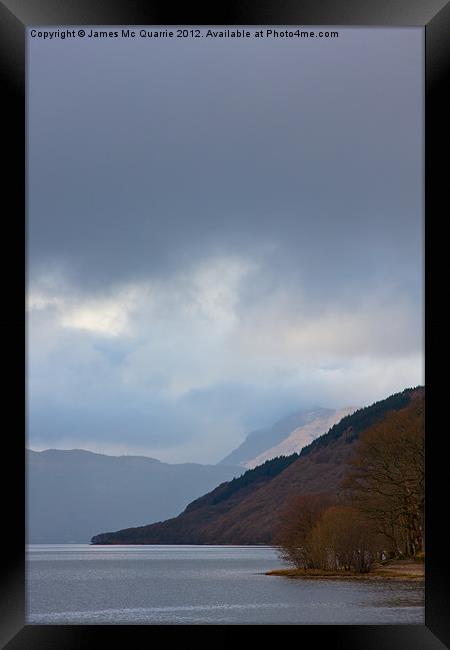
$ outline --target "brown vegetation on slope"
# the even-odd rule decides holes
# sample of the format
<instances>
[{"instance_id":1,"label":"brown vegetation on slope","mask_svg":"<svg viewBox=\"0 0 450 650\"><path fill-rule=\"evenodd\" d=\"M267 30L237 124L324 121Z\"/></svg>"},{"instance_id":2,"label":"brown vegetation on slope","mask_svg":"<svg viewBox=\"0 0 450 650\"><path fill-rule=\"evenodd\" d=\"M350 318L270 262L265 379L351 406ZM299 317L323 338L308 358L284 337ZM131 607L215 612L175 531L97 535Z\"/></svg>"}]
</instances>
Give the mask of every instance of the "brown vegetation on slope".
<instances>
[{"instance_id":1,"label":"brown vegetation on slope","mask_svg":"<svg viewBox=\"0 0 450 650\"><path fill-rule=\"evenodd\" d=\"M357 433L351 425L361 414L349 417L349 427L338 430L338 435L332 436L333 429L324 437L323 443L318 439L309 453L303 454L275 477L266 477L243 487L226 498L215 502L214 495L227 488L225 484L192 504L176 518L142 527L97 535L92 542L99 544L274 544L281 524L281 514L290 497L311 494L327 494L336 498L341 492L341 486L348 472L349 465L355 449L355 442L365 426L360 425ZM405 405L412 401L424 399L424 389L407 390ZM369 413L380 411L377 421L381 421L386 414L380 407L381 402L366 409ZM405 393L400 394L401 400L405 399ZM384 401L389 404L392 397Z\"/></svg>"},{"instance_id":2,"label":"brown vegetation on slope","mask_svg":"<svg viewBox=\"0 0 450 650\"><path fill-rule=\"evenodd\" d=\"M352 445L347 445L344 440L338 440L327 447L297 460L280 474L271 480L249 485L217 504L205 499L205 504L192 509L189 507L182 513L178 517L139 528L122 530L115 533L106 533L95 537L93 543L121 544L272 544L280 522L279 517L286 501L292 494L304 494L321 492L336 493L345 474L346 465L350 458Z\"/></svg>"},{"instance_id":3,"label":"brown vegetation on slope","mask_svg":"<svg viewBox=\"0 0 450 650\"><path fill-rule=\"evenodd\" d=\"M334 574L341 572L368 573L375 563L390 558L413 559L423 554L424 520L424 401L414 398L406 408L388 413L384 419L363 432L357 441L342 486L345 490L336 496L336 503L331 503L316 495L304 495L288 502L282 513L277 542L283 558L308 573L318 570Z\"/></svg>"}]
</instances>

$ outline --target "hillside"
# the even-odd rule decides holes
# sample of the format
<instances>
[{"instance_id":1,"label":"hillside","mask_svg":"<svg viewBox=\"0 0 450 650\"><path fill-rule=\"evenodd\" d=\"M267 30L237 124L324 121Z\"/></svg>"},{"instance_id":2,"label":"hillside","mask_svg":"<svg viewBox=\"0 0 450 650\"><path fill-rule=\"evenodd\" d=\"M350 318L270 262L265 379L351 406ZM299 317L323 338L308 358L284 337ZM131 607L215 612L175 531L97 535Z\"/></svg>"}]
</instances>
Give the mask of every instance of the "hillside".
<instances>
[{"instance_id":1,"label":"hillside","mask_svg":"<svg viewBox=\"0 0 450 650\"><path fill-rule=\"evenodd\" d=\"M318 437L326 433L335 424L339 422L346 416L354 412L357 407L348 407L337 410L323 413L323 408L311 421L296 428L284 439L276 445L266 450L259 454L254 458L245 462L243 467L253 468L272 458L283 455L290 455L293 453L299 453L305 447Z\"/></svg>"},{"instance_id":2,"label":"hillside","mask_svg":"<svg viewBox=\"0 0 450 650\"><path fill-rule=\"evenodd\" d=\"M82 450L47 450L40 452L27 450L27 543L87 543L95 532L100 528L106 529L139 525L144 521L156 521L176 515L193 499L224 481L242 473L242 468L193 464L167 464L152 458L135 456L109 456Z\"/></svg>"},{"instance_id":3,"label":"hillside","mask_svg":"<svg viewBox=\"0 0 450 650\"><path fill-rule=\"evenodd\" d=\"M317 408L306 410L300 410L290 414L277 421L272 425L252 432L248 434L240 446L234 450L223 459L219 464L238 465L249 468L253 467L267 459L279 455L275 449L273 455L269 455L263 459L258 457L269 450L283 443L290 435L294 430L319 420L330 418L337 412L332 409L315 407ZM325 428L319 433L324 433L329 429Z\"/></svg>"},{"instance_id":4,"label":"hillside","mask_svg":"<svg viewBox=\"0 0 450 650\"><path fill-rule=\"evenodd\" d=\"M347 465L353 453L353 445L359 434L378 422L382 421L387 413L407 408L412 399L424 399L424 387L406 390L345 417L325 434L303 449L299 455L275 459L245 473L242 477L224 484L190 504L178 517L150 525L96 535L91 542L95 544L271 544L276 533L278 523L277 516L290 496L311 493L336 493L347 470Z\"/></svg>"}]
</instances>

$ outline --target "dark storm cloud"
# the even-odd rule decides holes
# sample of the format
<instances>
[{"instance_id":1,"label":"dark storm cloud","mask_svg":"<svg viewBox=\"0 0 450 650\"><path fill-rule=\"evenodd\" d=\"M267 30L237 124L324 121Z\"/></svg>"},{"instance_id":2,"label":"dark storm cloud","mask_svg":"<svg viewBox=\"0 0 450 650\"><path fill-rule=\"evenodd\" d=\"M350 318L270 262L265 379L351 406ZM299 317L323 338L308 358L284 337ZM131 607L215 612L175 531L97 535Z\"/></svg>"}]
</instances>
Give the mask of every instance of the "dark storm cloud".
<instances>
[{"instance_id":1,"label":"dark storm cloud","mask_svg":"<svg viewBox=\"0 0 450 650\"><path fill-rule=\"evenodd\" d=\"M338 39L237 41L198 39L151 40L29 39L28 120L29 446L81 447L108 452L148 453L164 460L214 462L231 451L249 430L261 427L300 407L363 405L422 380L423 168L423 41L421 29L342 29Z\"/></svg>"},{"instance_id":2,"label":"dark storm cloud","mask_svg":"<svg viewBox=\"0 0 450 650\"><path fill-rule=\"evenodd\" d=\"M422 107L417 98L422 51L417 30L342 29L340 39L307 43L296 40L239 42L194 40L106 40L102 44L84 39L46 42L30 39L29 131L30 269L32 274L59 265L79 284L91 290L153 274L166 274L189 260L204 257L205 251L266 256L271 245L270 264L282 258L285 272L301 270L309 287L318 290L354 281L355 271L361 285L382 269L404 282L415 274L421 243L420 217L422 185L421 148Z\"/></svg>"}]
</instances>

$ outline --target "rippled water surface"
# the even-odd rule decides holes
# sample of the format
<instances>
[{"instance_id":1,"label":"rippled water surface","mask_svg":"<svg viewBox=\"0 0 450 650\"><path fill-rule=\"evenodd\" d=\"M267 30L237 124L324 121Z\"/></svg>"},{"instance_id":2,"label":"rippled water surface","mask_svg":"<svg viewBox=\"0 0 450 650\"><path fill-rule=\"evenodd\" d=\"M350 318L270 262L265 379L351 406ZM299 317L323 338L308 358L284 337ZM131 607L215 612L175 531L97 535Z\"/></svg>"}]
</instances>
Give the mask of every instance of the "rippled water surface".
<instances>
[{"instance_id":1,"label":"rippled water surface","mask_svg":"<svg viewBox=\"0 0 450 650\"><path fill-rule=\"evenodd\" d=\"M27 623L36 624L424 624L423 582L298 580L263 575L266 571L284 566L271 547L207 546L100 546L78 545L32 545L27 548Z\"/></svg>"}]
</instances>

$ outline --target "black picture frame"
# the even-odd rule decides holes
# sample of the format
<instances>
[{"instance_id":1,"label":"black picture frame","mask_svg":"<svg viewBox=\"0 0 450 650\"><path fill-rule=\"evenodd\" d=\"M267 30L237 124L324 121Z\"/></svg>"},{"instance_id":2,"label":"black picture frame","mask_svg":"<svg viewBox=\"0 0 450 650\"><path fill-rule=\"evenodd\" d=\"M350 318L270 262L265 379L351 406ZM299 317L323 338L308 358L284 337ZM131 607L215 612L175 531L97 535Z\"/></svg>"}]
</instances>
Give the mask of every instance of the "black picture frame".
<instances>
[{"instance_id":1,"label":"black picture frame","mask_svg":"<svg viewBox=\"0 0 450 650\"><path fill-rule=\"evenodd\" d=\"M187 645L190 632L194 628L199 639L210 626L51 626L25 625L25 474L24 445L25 417L19 425L19 413L25 413L25 322L21 290L25 283L26 252L24 248L26 200L25 193L25 80L26 28L30 26L99 25L237 25L423 26L425 39L425 279L426 283L425 332L427 404L426 421L426 574L425 625L398 626L394 625L304 625L298 632L298 639L308 647L311 643L349 650L353 648L414 650L439 649L449 646L449 627L447 623L448 584L446 566L449 545L445 509L441 504L445 495L447 466L445 450L447 431L439 425L446 415L445 384L436 375L433 348L444 344L447 330L445 317L439 311L439 300L433 301L437 279L445 276L445 240L440 234L440 216L445 217L445 165L439 163L439 154L445 151L445 137L448 132L445 93L449 67L450 5L444 0L314 0L279 0L270 6L267 2L228 3L201 9L187 4L175 10L167 3L139 0L101 2L93 0L2 0L0 4L0 57L4 134L11 136L11 146L4 149L3 198L10 206L3 219L3 283L7 296L4 301L7 311L2 320L6 356L4 416L13 415L9 425L4 425L2 487L3 538L7 543L1 558L0 623L0 644L9 650L101 647L111 642L126 646L154 640L155 627L169 640L182 629L183 645ZM222 626L215 642L230 643L237 626ZM5 250L14 251L14 267L7 259ZM264 626L264 635L268 634L272 626ZM15 338L17 346L9 344Z\"/></svg>"}]
</instances>

